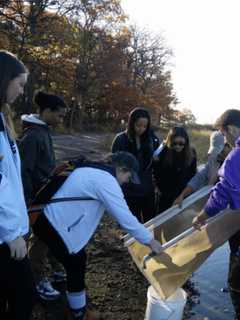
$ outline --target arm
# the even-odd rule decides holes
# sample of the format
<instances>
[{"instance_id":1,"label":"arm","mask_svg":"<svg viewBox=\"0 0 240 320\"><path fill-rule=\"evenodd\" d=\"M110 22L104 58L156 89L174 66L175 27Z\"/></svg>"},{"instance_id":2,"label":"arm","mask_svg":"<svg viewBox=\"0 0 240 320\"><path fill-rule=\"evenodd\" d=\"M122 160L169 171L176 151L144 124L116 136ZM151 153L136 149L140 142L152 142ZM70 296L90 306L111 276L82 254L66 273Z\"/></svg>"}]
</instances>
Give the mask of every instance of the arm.
<instances>
[{"instance_id":1,"label":"arm","mask_svg":"<svg viewBox=\"0 0 240 320\"><path fill-rule=\"evenodd\" d=\"M201 170L194 175L190 181L189 181L187 186L189 186L193 191L194 192L198 190L205 185L209 184L208 183L209 166L207 163Z\"/></svg>"},{"instance_id":2,"label":"arm","mask_svg":"<svg viewBox=\"0 0 240 320\"><path fill-rule=\"evenodd\" d=\"M159 155L162 151L164 148L164 143L162 143L154 150L153 157L156 161Z\"/></svg>"},{"instance_id":3,"label":"arm","mask_svg":"<svg viewBox=\"0 0 240 320\"><path fill-rule=\"evenodd\" d=\"M155 134L154 132L152 137L153 141L153 150L154 152L159 148L160 144L160 140L159 139Z\"/></svg>"},{"instance_id":4,"label":"arm","mask_svg":"<svg viewBox=\"0 0 240 320\"><path fill-rule=\"evenodd\" d=\"M19 144L19 149L21 158L22 170L22 176L24 192L26 201L28 201L32 198L33 188L34 188L33 183L33 177L37 159L38 157L38 143L37 139L34 135L30 134L26 134L21 140Z\"/></svg>"},{"instance_id":5,"label":"arm","mask_svg":"<svg viewBox=\"0 0 240 320\"><path fill-rule=\"evenodd\" d=\"M21 222L22 218L14 202L14 192L20 192L23 190L14 189L16 183L15 178L15 173L16 172L12 171L11 165L15 166L11 161L11 155L8 162L8 150L3 150L5 144L6 138L2 132L0 134L0 141L1 151L6 156L1 159L0 172L0 195L1 193L0 202L0 238L1 242L5 243L9 246L11 257L20 260L25 257L27 253L27 249L25 241L21 236L22 231L21 226Z\"/></svg>"},{"instance_id":6,"label":"arm","mask_svg":"<svg viewBox=\"0 0 240 320\"><path fill-rule=\"evenodd\" d=\"M181 208L183 200L194 191L192 187L188 185L187 185L180 195L177 197L173 203L173 205L177 205Z\"/></svg>"},{"instance_id":7,"label":"arm","mask_svg":"<svg viewBox=\"0 0 240 320\"><path fill-rule=\"evenodd\" d=\"M102 180L104 179L104 183L99 181L94 181L94 186L97 197L102 203L106 209L119 223L123 229L124 229L140 242L143 244L149 245L154 238L152 233L140 223L134 215L130 211L125 200L121 189L116 179L109 174L105 174Z\"/></svg>"},{"instance_id":8,"label":"arm","mask_svg":"<svg viewBox=\"0 0 240 320\"><path fill-rule=\"evenodd\" d=\"M229 204L232 209L238 209L240 206L240 172L239 168L240 158L240 148L235 148L229 155L224 162L223 165L219 171L220 180L213 189L209 199L204 209L206 213L210 216L212 216L225 209Z\"/></svg>"},{"instance_id":9,"label":"arm","mask_svg":"<svg viewBox=\"0 0 240 320\"><path fill-rule=\"evenodd\" d=\"M118 151L128 151L126 150L125 141L125 133L119 133L121 134L116 135L112 143L111 149L112 153L114 153Z\"/></svg>"},{"instance_id":10,"label":"arm","mask_svg":"<svg viewBox=\"0 0 240 320\"><path fill-rule=\"evenodd\" d=\"M197 155L195 149L192 149L192 152L193 156L192 161L188 170L187 179L187 183L191 178L195 177L194 176L197 172Z\"/></svg>"},{"instance_id":11,"label":"arm","mask_svg":"<svg viewBox=\"0 0 240 320\"><path fill-rule=\"evenodd\" d=\"M225 161L222 167L219 171L220 177L220 181L215 185L209 198L204 208L200 213L193 221L193 226L197 229L203 225L208 218L215 215L226 208L229 204L232 209L236 209L240 208L240 174L238 166L240 158L240 149L238 150L233 150L229 155Z\"/></svg>"},{"instance_id":12,"label":"arm","mask_svg":"<svg viewBox=\"0 0 240 320\"><path fill-rule=\"evenodd\" d=\"M208 183L208 174L209 168L208 164L206 164L203 169L196 173L188 183L187 185L182 192L175 200L173 204L174 205L179 205L180 208L181 206L183 201L187 196L196 191Z\"/></svg>"},{"instance_id":13,"label":"arm","mask_svg":"<svg viewBox=\"0 0 240 320\"><path fill-rule=\"evenodd\" d=\"M10 181L8 181L7 177L2 173L0 173L1 180L0 185L0 192L1 196L0 200L0 239L4 242L8 242L13 240L17 238L20 234L21 230L19 220L20 220L20 216L18 212L16 212L16 208L13 208L12 203L12 190Z\"/></svg>"}]
</instances>

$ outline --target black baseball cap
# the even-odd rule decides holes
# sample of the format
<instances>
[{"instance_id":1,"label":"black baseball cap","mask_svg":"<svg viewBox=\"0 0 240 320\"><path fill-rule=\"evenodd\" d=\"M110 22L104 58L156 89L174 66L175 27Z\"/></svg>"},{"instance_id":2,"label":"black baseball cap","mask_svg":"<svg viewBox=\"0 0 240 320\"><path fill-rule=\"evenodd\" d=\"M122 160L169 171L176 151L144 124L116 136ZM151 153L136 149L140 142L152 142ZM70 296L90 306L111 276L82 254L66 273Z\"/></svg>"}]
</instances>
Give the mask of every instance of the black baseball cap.
<instances>
[{"instance_id":1,"label":"black baseball cap","mask_svg":"<svg viewBox=\"0 0 240 320\"><path fill-rule=\"evenodd\" d=\"M117 152L112 154L111 156L112 164L119 167L124 168L130 171L132 176L131 177L131 182L135 184L140 184L140 179L138 175L139 167L139 163L135 156L128 152L123 151L119 151Z\"/></svg>"}]
</instances>

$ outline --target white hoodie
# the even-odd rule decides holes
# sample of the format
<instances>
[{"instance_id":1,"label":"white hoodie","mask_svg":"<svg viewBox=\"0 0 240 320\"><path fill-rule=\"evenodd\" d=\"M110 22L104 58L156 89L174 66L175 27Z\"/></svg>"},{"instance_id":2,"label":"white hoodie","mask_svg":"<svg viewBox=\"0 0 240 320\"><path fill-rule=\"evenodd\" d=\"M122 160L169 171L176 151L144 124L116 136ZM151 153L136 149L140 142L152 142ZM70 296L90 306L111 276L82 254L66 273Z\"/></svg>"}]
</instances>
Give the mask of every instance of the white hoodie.
<instances>
[{"instance_id":1,"label":"white hoodie","mask_svg":"<svg viewBox=\"0 0 240 320\"><path fill-rule=\"evenodd\" d=\"M100 169L85 167L76 169L73 171L53 198L76 197L92 198L97 200L84 200L68 202L60 202L47 205L44 211L46 216L52 225L57 231L65 243L70 253L76 253L85 246L95 231L102 217L105 210L115 218L123 228L139 241L144 244L149 244L153 237L152 233L142 225L130 211L124 198L121 188L116 179L109 173Z\"/></svg>"},{"instance_id":2,"label":"white hoodie","mask_svg":"<svg viewBox=\"0 0 240 320\"><path fill-rule=\"evenodd\" d=\"M23 191L21 176L21 168L19 155L17 147L14 141L7 134L5 121L2 113L0 113L0 243L12 241L19 236L25 235L28 231L29 227L27 210L26 208Z\"/></svg>"}]
</instances>

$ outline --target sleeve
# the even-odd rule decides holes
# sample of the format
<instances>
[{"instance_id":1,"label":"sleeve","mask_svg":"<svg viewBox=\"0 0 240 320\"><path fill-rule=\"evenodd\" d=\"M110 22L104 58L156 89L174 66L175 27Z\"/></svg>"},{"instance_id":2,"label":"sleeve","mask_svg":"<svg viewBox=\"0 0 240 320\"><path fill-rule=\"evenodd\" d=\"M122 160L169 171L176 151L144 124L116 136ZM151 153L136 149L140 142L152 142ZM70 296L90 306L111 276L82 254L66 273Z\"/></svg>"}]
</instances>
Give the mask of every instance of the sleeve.
<instances>
[{"instance_id":1,"label":"sleeve","mask_svg":"<svg viewBox=\"0 0 240 320\"><path fill-rule=\"evenodd\" d=\"M94 183L95 191L98 198L103 204L107 211L118 221L122 228L132 235L136 239L143 244L149 244L153 238L152 233L140 223L137 219L131 212L128 207L123 195L122 191L118 183L115 178L107 174L104 178L104 184L103 181Z\"/></svg>"},{"instance_id":2,"label":"sleeve","mask_svg":"<svg viewBox=\"0 0 240 320\"><path fill-rule=\"evenodd\" d=\"M26 134L21 140L19 143L19 149L21 158L22 170L22 177L24 192L25 198L27 202L32 198L33 188L33 176L36 163L38 156L38 141L35 135L33 134Z\"/></svg>"},{"instance_id":3,"label":"sleeve","mask_svg":"<svg viewBox=\"0 0 240 320\"><path fill-rule=\"evenodd\" d=\"M154 152L158 149L160 145L160 141L158 137L154 134L153 135L153 150Z\"/></svg>"},{"instance_id":4,"label":"sleeve","mask_svg":"<svg viewBox=\"0 0 240 320\"><path fill-rule=\"evenodd\" d=\"M153 156L155 157L159 156L162 151L164 148L164 143L161 143L154 151Z\"/></svg>"},{"instance_id":5,"label":"sleeve","mask_svg":"<svg viewBox=\"0 0 240 320\"><path fill-rule=\"evenodd\" d=\"M188 180L190 180L197 172L197 154L195 149L192 149L193 157L189 170Z\"/></svg>"},{"instance_id":6,"label":"sleeve","mask_svg":"<svg viewBox=\"0 0 240 320\"><path fill-rule=\"evenodd\" d=\"M114 139L112 143L112 145L111 149L112 153L114 153L120 151L126 151L125 145L123 139L124 141L124 133L121 133L117 135Z\"/></svg>"},{"instance_id":7,"label":"sleeve","mask_svg":"<svg viewBox=\"0 0 240 320\"><path fill-rule=\"evenodd\" d=\"M0 192L1 196L0 207L0 238L2 242L9 242L15 239L20 235L21 231L21 226L19 213L14 209L16 209L12 204L12 189L9 182L4 174L0 172Z\"/></svg>"},{"instance_id":8,"label":"sleeve","mask_svg":"<svg viewBox=\"0 0 240 320\"><path fill-rule=\"evenodd\" d=\"M240 172L239 168L240 156L240 150L236 150L238 151L233 151L225 161L223 165L219 171L220 180L212 190L211 194L204 208L205 212L210 216L213 216L223 210L229 205L233 209L240 209Z\"/></svg>"},{"instance_id":9,"label":"sleeve","mask_svg":"<svg viewBox=\"0 0 240 320\"><path fill-rule=\"evenodd\" d=\"M207 163L200 171L196 173L188 183L187 185L191 187L194 191L194 192L196 191L205 185L207 185L208 181L208 171L209 167Z\"/></svg>"},{"instance_id":10,"label":"sleeve","mask_svg":"<svg viewBox=\"0 0 240 320\"><path fill-rule=\"evenodd\" d=\"M164 183L166 174L166 170L163 164L164 164L165 152L166 149L164 147L160 154L158 154L157 159L156 161L154 158L153 163L153 178L156 184L160 190L164 187Z\"/></svg>"}]
</instances>

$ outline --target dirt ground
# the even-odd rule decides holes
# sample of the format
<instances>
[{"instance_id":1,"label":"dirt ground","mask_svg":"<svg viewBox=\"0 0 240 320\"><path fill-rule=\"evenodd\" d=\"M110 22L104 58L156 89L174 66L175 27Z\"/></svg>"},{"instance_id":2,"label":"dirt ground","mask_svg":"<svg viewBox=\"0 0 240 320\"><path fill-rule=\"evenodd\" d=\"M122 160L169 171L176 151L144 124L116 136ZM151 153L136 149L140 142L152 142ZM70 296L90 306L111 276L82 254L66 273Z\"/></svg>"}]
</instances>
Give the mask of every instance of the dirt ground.
<instances>
[{"instance_id":1,"label":"dirt ground","mask_svg":"<svg viewBox=\"0 0 240 320\"><path fill-rule=\"evenodd\" d=\"M87 247L88 259L88 265L86 277L87 290L92 308L100 313L103 320L111 320L115 319L122 320L143 320L146 307L147 298L146 298L148 283L138 270L130 257L126 249L119 238L119 228L116 222L109 217L106 214L93 238ZM82 135L75 137L65 135L55 136L55 146L58 159L70 158L82 154L88 155L92 158L96 158L103 152L107 152L103 148L105 136L93 135ZM65 295L65 284L53 285L63 293L58 301L45 302L39 301L36 305L32 319L39 320L63 320L68 319ZM186 289L193 298L190 298L186 307L184 319L188 319L191 314L191 307L197 300L196 298L198 294L191 283L189 282Z\"/></svg>"}]
</instances>

